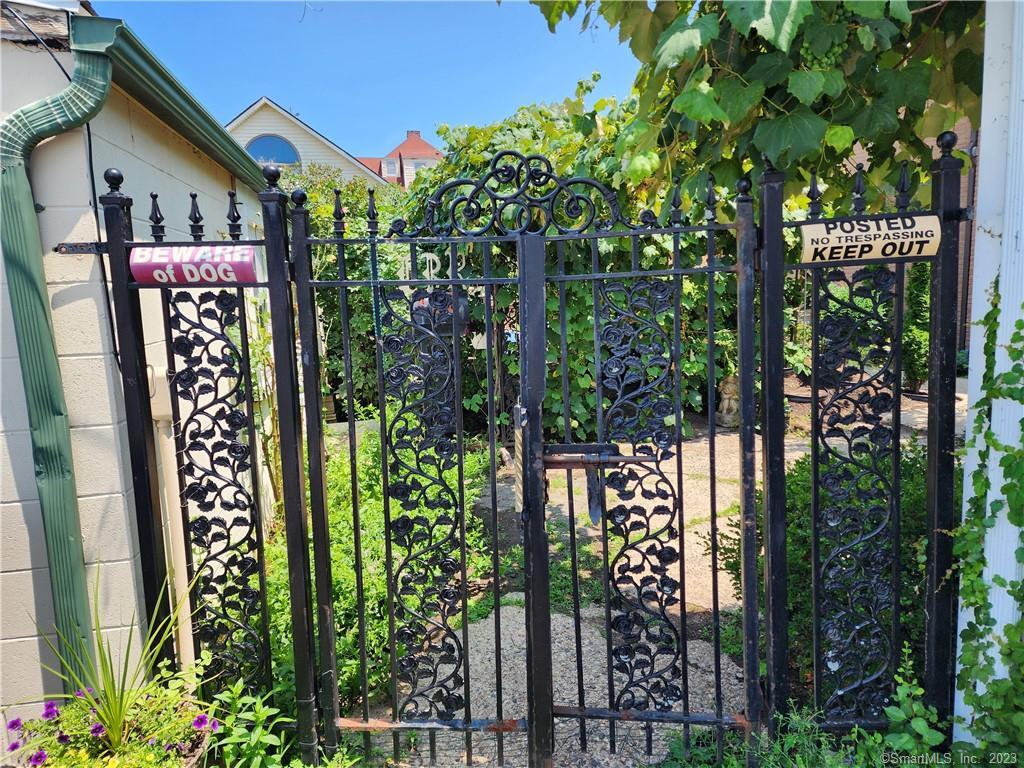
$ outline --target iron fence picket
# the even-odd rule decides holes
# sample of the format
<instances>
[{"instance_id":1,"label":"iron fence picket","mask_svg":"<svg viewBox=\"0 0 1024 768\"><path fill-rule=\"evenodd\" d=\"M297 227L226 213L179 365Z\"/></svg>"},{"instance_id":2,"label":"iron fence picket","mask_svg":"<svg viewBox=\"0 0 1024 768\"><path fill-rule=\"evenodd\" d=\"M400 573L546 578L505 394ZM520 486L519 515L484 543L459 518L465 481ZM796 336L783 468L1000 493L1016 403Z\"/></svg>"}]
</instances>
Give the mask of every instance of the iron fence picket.
<instances>
[{"instance_id":1,"label":"iron fence picket","mask_svg":"<svg viewBox=\"0 0 1024 768\"><path fill-rule=\"evenodd\" d=\"M932 208L940 216L941 238L938 254L933 262L930 287L929 360L928 387L927 504L929 525L924 686L927 701L936 708L940 719L948 719L953 711L956 653L956 584L950 573L954 563L952 531L958 520L958 506L954 491L954 473L957 330L957 282L960 224L963 212L961 208L961 173L964 161L952 155L958 136L947 130L936 139L941 154L932 162Z\"/></svg>"},{"instance_id":2,"label":"iron fence picket","mask_svg":"<svg viewBox=\"0 0 1024 768\"><path fill-rule=\"evenodd\" d=\"M308 240L309 212L305 205L307 199L304 190L295 190L291 195L293 206L291 213L291 262L294 273L298 339L301 363L301 378L304 412L309 495L309 511L312 524L313 576L315 591L316 634L318 651L317 671L320 724L325 754L330 758L338 749L337 721L340 716L336 653L332 559L327 501L326 452L323 430L323 407L319 340L314 289L310 284L312 277L312 250Z\"/></svg>"}]
</instances>

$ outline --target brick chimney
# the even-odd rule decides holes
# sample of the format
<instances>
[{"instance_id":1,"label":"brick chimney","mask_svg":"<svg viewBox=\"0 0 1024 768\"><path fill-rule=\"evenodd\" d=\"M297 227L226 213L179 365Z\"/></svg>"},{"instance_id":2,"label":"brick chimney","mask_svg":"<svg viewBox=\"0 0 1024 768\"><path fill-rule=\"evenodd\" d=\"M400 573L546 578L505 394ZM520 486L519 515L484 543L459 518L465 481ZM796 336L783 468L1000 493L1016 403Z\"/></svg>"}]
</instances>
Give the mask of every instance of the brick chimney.
<instances>
[{"instance_id":1,"label":"brick chimney","mask_svg":"<svg viewBox=\"0 0 1024 768\"><path fill-rule=\"evenodd\" d=\"M421 133L419 130L407 130L407 138L418 137L420 137Z\"/></svg>"}]
</instances>

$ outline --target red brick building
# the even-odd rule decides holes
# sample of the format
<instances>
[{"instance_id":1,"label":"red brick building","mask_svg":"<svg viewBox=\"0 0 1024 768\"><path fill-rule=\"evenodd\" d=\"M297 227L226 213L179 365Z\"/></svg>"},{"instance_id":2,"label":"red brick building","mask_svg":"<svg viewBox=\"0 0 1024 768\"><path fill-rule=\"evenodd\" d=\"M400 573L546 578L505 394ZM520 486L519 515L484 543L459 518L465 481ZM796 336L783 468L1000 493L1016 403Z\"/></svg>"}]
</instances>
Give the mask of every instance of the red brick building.
<instances>
[{"instance_id":1,"label":"red brick building","mask_svg":"<svg viewBox=\"0 0 1024 768\"><path fill-rule=\"evenodd\" d=\"M399 184L406 188L411 185L418 171L437 165L443 156L441 152L422 138L420 131L408 129L406 139L385 156L381 158L362 157L356 158L375 173L392 183Z\"/></svg>"}]
</instances>

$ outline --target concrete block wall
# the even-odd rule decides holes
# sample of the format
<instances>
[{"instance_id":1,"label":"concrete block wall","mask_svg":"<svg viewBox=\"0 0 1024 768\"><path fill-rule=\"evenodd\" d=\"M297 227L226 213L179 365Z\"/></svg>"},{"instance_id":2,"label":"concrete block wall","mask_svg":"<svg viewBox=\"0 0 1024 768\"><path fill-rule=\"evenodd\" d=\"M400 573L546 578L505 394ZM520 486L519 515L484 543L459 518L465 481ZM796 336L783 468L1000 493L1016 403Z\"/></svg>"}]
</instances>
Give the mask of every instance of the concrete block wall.
<instances>
[{"instance_id":1,"label":"concrete block wall","mask_svg":"<svg viewBox=\"0 0 1024 768\"><path fill-rule=\"evenodd\" d=\"M44 267L64 389L67 400L85 560L91 600L97 601L104 636L117 648L124 648L129 634L135 632L137 649L144 609L140 562L121 387L110 328L108 296L96 255L57 255L51 251L59 241L96 241L97 229L85 129L80 128L42 143L33 153L30 176L39 212ZM60 682L41 665L57 666L41 633L53 633L53 611L48 563L34 475L24 393L4 273L0 270L0 581L0 704L5 719L37 715L46 696L62 691ZM99 195L104 191L103 170L113 165L125 172L125 192L134 197L135 235L148 240L149 191L159 191L169 238L186 239L189 191L197 191L211 239L226 230L227 190L234 185L230 174L115 87L103 110L91 123L93 145L92 168ZM2 115L65 88L66 79L46 53L5 40L2 44ZM150 365L165 363L158 296L154 291L144 307ZM258 234L258 199L249 189L238 189L247 237ZM70 53L56 54L69 72L74 66Z\"/></svg>"}]
</instances>

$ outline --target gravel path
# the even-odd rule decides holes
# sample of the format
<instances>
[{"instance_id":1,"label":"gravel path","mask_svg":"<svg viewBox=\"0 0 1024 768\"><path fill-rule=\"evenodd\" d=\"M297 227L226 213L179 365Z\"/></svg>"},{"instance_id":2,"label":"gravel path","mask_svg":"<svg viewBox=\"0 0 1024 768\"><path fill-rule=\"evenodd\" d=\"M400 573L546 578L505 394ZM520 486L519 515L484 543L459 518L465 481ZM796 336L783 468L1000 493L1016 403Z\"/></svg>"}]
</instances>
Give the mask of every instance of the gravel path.
<instances>
[{"instance_id":1,"label":"gravel path","mask_svg":"<svg viewBox=\"0 0 1024 768\"><path fill-rule=\"evenodd\" d=\"M684 567L687 612L708 622L714 595L711 560L703 541L709 536L713 491L720 527L727 524L726 510L739 500L739 445L736 431L724 431L717 436L713 461L706 433L685 441L683 449ZM665 758L671 739L681 731L679 726L653 724L649 730L638 723L616 723L614 755L609 748L609 722L589 719L586 724L586 751L582 751L579 720L557 718L555 765L561 768L629 768L652 765ZM526 645L524 595L502 595L501 623L502 663L502 718L525 719L527 698L525 672ZM494 614L469 626L470 698L473 718L497 718ZM604 606L588 604L581 606L580 648L583 661L583 686L586 707L608 707L608 677ZM551 619L555 703L564 706L579 706L574 616L554 612ZM430 739L424 734L403 737L402 762L385 764L405 768L433 765L452 768L466 764L466 741L464 733L438 733L434 736L435 763L431 763ZM690 712L715 713L714 647L691 628L687 645ZM548 528L553 539L567 537L569 497L564 471L549 472ZM499 474L499 547L518 543L520 534L513 505L512 480L507 468ZM600 541L600 527L591 523L587 510L586 486L582 471L574 472L573 500L580 549ZM725 654L720 656L723 713L735 713L743 710L743 670ZM472 734L472 765L497 766L498 739L494 734ZM525 733L503 735L504 765L523 768L527 765ZM720 569L718 581L719 608L737 608L731 579ZM788 460L808 450L806 440L796 438L787 443ZM675 488L680 486L674 459L661 468ZM385 754L391 753L391 736L376 737ZM489 522L489 498L476 511ZM651 506L658 502L637 499L635 503ZM609 492L609 503L614 503L614 492Z\"/></svg>"},{"instance_id":2,"label":"gravel path","mask_svg":"<svg viewBox=\"0 0 1024 768\"><path fill-rule=\"evenodd\" d=\"M603 768L647 765L665 757L671 736L680 729L676 726L652 726L652 756L646 755L646 732L641 724L616 724L616 755L609 754L609 724L601 721L587 721L587 753L581 752L579 720L559 718L556 722L556 766L599 766ZM509 595L502 605L502 717L520 719L526 716L525 633L525 611L520 605L523 595ZM469 627L471 701L473 718L497 718L496 699L494 623L493 614ZM608 706L607 649L603 631L605 611L597 605L581 609L581 640L585 701L588 707ZM579 704L573 616L556 614L552 615L553 683L556 704L571 706ZM713 650L709 643L691 640L688 644L690 704L692 712L714 712ZM728 657L721 658L723 706L726 713L742 710L742 672ZM437 734L436 747L439 767L465 765L465 736L460 734ZM473 765L497 765L497 738L491 734L473 734ZM505 765L519 767L526 765L526 734L509 734L504 737ZM422 736L399 765L408 768L430 765L428 740Z\"/></svg>"}]
</instances>

